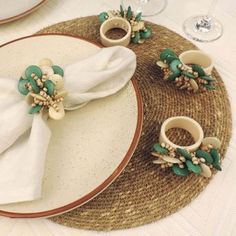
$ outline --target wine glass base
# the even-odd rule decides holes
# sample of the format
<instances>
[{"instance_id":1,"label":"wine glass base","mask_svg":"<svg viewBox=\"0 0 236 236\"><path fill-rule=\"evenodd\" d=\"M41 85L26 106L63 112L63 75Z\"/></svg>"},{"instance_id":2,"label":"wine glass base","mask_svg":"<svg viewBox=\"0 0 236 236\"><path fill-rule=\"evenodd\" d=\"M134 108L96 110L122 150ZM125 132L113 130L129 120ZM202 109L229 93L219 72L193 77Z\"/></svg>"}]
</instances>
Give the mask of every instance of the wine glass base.
<instances>
[{"instance_id":1,"label":"wine glass base","mask_svg":"<svg viewBox=\"0 0 236 236\"><path fill-rule=\"evenodd\" d=\"M210 42L214 41L218 39L222 36L223 32L223 27L221 23L216 19L213 17L210 18L210 25L209 22L204 22L204 20L208 16L204 15L200 15L198 16L191 17L187 19L186 19L183 25L183 29L186 35L190 38L196 41L201 42ZM204 23L206 24L201 24Z\"/></svg>"},{"instance_id":2,"label":"wine glass base","mask_svg":"<svg viewBox=\"0 0 236 236\"><path fill-rule=\"evenodd\" d=\"M156 15L160 13L166 8L167 4L167 0L121 0L121 5L126 9L129 7L127 6L131 6L132 10L137 14L137 13L142 12L142 15L143 17L152 16Z\"/></svg>"}]
</instances>

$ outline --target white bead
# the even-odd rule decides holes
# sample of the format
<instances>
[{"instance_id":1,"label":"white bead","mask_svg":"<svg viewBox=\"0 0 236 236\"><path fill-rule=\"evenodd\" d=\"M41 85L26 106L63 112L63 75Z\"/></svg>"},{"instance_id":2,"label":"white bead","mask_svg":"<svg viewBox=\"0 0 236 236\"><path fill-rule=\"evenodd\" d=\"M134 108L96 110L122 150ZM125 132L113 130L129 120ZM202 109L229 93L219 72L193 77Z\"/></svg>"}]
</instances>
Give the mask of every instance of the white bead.
<instances>
[{"instance_id":1,"label":"white bead","mask_svg":"<svg viewBox=\"0 0 236 236\"><path fill-rule=\"evenodd\" d=\"M58 106L58 111L56 111L56 109L52 107L49 108L49 117L55 120L59 120L63 118L65 115L65 113L63 103L59 103Z\"/></svg>"},{"instance_id":2,"label":"white bead","mask_svg":"<svg viewBox=\"0 0 236 236\"><path fill-rule=\"evenodd\" d=\"M166 146L165 143L161 143L161 147L165 147Z\"/></svg>"},{"instance_id":3,"label":"white bead","mask_svg":"<svg viewBox=\"0 0 236 236\"><path fill-rule=\"evenodd\" d=\"M165 162L174 163L179 163L180 165L181 161L178 159L173 157L169 157L169 156L164 155L161 157Z\"/></svg>"},{"instance_id":4,"label":"white bead","mask_svg":"<svg viewBox=\"0 0 236 236\"><path fill-rule=\"evenodd\" d=\"M162 68L168 68L169 67L168 64L165 63L161 61L157 61L156 64L158 66Z\"/></svg>"},{"instance_id":5,"label":"white bead","mask_svg":"<svg viewBox=\"0 0 236 236\"><path fill-rule=\"evenodd\" d=\"M205 163L205 159L204 158L200 158L200 161L204 163Z\"/></svg>"},{"instance_id":6,"label":"white bead","mask_svg":"<svg viewBox=\"0 0 236 236\"><path fill-rule=\"evenodd\" d=\"M202 143L205 145L209 145L209 144L213 146L214 148L219 149L221 146L221 142L218 138L214 137L207 137L203 139Z\"/></svg>"},{"instance_id":7,"label":"white bead","mask_svg":"<svg viewBox=\"0 0 236 236\"><path fill-rule=\"evenodd\" d=\"M53 63L50 59L46 58L45 58L41 60L40 59L39 65L40 67L45 66L49 66L50 68L53 64Z\"/></svg>"},{"instance_id":8,"label":"white bead","mask_svg":"<svg viewBox=\"0 0 236 236\"><path fill-rule=\"evenodd\" d=\"M206 164L202 163L200 165L202 170L201 175L205 177L210 178L212 174L211 169L210 171L210 166L209 168Z\"/></svg>"},{"instance_id":9,"label":"white bead","mask_svg":"<svg viewBox=\"0 0 236 236\"><path fill-rule=\"evenodd\" d=\"M50 76L49 79L50 80L55 84L55 88L58 90L63 88L64 84L64 81L61 75L58 74L54 74Z\"/></svg>"},{"instance_id":10,"label":"white bead","mask_svg":"<svg viewBox=\"0 0 236 236\"><path fill-rule=\"evenodd\" d=\"M53 69L49 66L42 66L40 67L44 75L45 74L48 76L50 76L54 74L54 73Z\"/></svg>"},{"instance_id":11,"label":"white bead","mask_svg":"<svg viewBox=\"0 0 236 236\"><path fill-rule=\"evenodd\" d=\"M195 93L197 91L199 87L198 86L197 82L193 79L190 79L189 82Z\"/></svg>"},{"instance_id":12,"label":"white bead","mask_svg":"<svg viewBox=\"0 0 236 236\"><path fill-rule=\"evenodd\" d=\"M40 101L46 101L46 100L42 95L38 94L31 93L31 96Z\"/></svg>"},{"instance_id":13,"label":"white bead","mask_svg":"<svg viewBox=\"0 0 236 236\"><path fill-rule=\"evenodd\" d=\"M162 164L167 163L165 161L159 158L155 160L152 162L155 164Z\"/></svg>"}]
</instances>

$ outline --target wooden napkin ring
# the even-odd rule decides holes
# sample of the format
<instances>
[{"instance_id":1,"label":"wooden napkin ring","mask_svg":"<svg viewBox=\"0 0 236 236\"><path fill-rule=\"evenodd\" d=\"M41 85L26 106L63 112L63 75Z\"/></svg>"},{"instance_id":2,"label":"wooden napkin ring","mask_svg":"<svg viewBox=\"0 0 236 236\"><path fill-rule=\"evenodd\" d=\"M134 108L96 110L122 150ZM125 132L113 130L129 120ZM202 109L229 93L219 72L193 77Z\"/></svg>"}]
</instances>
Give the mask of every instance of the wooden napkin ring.
<instances>
[{"instance_id":1,"label":"wooden napkin ring","mask_svg":"<svg viewBox=\"0 0 236 236\"><path fill-rule=\"evenodd\" d=\"M172 117L165 120L161 127L160 135L159 139L160 143L164 143L167 144L175 149L177 148L181 148L185 149L189 151L194 151L200 146L202 141L204 137L204 134L202 128L199 123L194 120L194 119L184 116L175 116L177 117ZM167 130L171 129L172 128L181 128L187 130L192 136L195 142L193 145L187 146L181 146L177 145L170 141L166 135Z\"/></svg>"},{"instance_id":2,"label":"wooden napkin ring","mask_svg":"<svg viewBox=\"0 0 236 236\"><path fill-rule=\"evenodd\" d=\"M190 69L191 68L187 65L190 64L196 64L201 66L206 74L209 75L212 73L213 65L213 61L211 57L202 51L200 50L189 50L180 54L179 57L180 61L187 67Z\"/></svg>"},{"instance_id":3,"label":"wooden napkin ring","mask_svg":"<svg viewBox=\"0 0 236 236\"><path fill-rule=\"evenodd\" d=\"M125 19L120 17L113 17L103 22L100 28L100 33L101 43L106 47L119 45L122 46L128 46L130 42L131 36L131 26L129 22ZM106 36L106 33L110 30L115 28L119 28L125 30L127 34L123 37L119 39L111 39Z\"/></svg>"}]
</instances>

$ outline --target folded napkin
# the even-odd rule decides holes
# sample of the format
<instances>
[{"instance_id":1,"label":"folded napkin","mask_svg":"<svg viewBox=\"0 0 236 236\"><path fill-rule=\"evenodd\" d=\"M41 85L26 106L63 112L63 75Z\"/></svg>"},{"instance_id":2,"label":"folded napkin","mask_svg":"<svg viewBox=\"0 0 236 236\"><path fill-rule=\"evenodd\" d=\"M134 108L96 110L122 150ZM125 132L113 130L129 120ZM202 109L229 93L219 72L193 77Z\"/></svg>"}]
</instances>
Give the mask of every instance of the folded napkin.
<instances>
[{"instance_id":1,"label":"folded napkin","mask_svg":"<svg viewBox=\"0 0 236 236\"><path fill-rule=\"evenodd\" d=\"M34 114L28 114L29 108L29 104L26 102L25 97L20 94L17 89L18 79L6 78L0 78L0 141L0 204L34 200L40 198L45 159L48 145L50 140L51 132L47 124L47 116L40 113ZM84 105L92 100L105 97L115 93L125 86L134 73L136 66L136 56L132 51L124 47L118 46L114 47L101 49L95 54L85 59L78 61L73 64L65 66L64 71L64 79L65 83L64 88L68 93L63 102L65 110L74 110Z\"/></svg>"}]
</instances>

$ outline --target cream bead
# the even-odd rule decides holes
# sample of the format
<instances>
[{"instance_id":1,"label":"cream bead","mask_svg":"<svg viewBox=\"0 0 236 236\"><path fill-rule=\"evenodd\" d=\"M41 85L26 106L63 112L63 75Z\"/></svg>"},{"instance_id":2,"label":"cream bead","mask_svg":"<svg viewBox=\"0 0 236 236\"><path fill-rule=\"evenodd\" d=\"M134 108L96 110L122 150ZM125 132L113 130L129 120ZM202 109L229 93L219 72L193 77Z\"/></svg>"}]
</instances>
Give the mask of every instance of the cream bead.
<instances>
[{"instance_id":1,"label":"cream bead","mask_svg":"<svg viewBox=\"0 0 236 236\"><path fill-rule=\"evenodd\" d=\"M50 59L46 58L43 58L45 59L42 59L39 61L39 65L40 67L47 66L51 67L53 64L53 63Z\"/></svg>"},{"instance_id":2,"label":"cream bead","mask_svg":"<svg viewBox=\"0 0 236 236\"><path fill-rule=\"evenodd\" d=\"M49 77L54 74L54 72L52 68L53 67L47 66L42 66L40 67L44 75L47 75Z\"/></svg>"},{"instance_id":3,"label":"cream bead","mask_svg":"<svg viewBox=\"0 0 236 236\"><path fill-rule=\"evenodd\" d=\"M49 79L50 80L55 84L55 88L58 90L63 88L64 84L64 81L61 75L58 74L54 74L50 76Z\"/></svg>"},{"instance_id":4,"label":"cream bead","mask_svg":"<svg viewBox=\"0 0 236 236\"><path fill-rule=\"evenodd\" d=\"M63 103L59 103L58 105L58 109L53 108L55 107L50 107L49 110L49 117L55 120L59 120L63 118L65 115L65 113Z\"/></svg>"}]
</instances>

